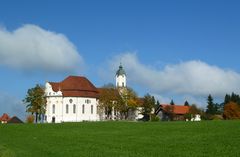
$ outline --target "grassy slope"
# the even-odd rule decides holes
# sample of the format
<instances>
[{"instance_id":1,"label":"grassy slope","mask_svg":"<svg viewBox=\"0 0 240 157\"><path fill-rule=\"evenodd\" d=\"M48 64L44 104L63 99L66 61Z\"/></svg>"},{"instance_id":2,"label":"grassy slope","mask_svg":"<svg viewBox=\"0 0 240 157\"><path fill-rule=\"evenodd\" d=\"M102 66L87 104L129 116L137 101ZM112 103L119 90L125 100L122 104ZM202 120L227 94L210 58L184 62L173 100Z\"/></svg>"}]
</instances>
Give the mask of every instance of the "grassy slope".
<instances>
[{"instance_id":1,"label":"grassy slope","mask_svg":"<svg viewBox=\"0 0 240 157\"><path fill-rule=\"evenodd\" d=\"M30 125L26 124L22 125L0 125L0 156L17 156L21 157L34 156L60 156L69 157L75 156L77 157L82 156L86 157L90 156L113 157L130 157L173 156L173 157L180 156L186 157L201 156L238 156L240 152L239 146L240 142L240 121L210 121L208 122L193 123L191 122L173 122L151 123L119 122L105 122L83 123L48 124L40 125Z\"/></svg>"}]
</instances>

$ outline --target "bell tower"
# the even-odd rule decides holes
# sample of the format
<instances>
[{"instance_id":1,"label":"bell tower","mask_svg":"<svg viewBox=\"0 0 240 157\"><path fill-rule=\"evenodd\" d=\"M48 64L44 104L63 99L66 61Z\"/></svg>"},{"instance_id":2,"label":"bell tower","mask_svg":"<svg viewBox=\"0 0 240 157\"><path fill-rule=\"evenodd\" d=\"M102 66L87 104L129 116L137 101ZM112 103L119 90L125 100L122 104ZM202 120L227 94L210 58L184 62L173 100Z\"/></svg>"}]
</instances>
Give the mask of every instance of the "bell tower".
<instances>
[{"instance_id":1,"label":"bell tower","mask_svg":"<svg viewBox=\"0 0 240 157\"><path fill-rule=\"evenodd\" d=\"M126 87L126 74L121 63L120 64L118 71L117 69L116 76L116 87L119 88L120 87L121 88Z\"/></svg>"}]
</instances>

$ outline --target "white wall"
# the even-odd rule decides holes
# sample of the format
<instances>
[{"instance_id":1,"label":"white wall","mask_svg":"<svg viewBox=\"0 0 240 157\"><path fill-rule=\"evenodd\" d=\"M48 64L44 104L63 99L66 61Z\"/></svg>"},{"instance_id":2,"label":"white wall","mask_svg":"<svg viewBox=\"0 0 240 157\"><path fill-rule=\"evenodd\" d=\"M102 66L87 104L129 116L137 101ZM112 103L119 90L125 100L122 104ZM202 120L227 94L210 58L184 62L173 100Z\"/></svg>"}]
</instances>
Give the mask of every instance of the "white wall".
<instances>
[{"instance_id":1,"label":"white wall","mask_svg":"<svg viewBox=\"0 0 240 157\"><path fill-rule=\"evenodd\" d=\"M55 117L55 121L56 123L65 122L70 122L89 121L97 121L99 120L99 116L97 113L97 102L96 98L78 97L63 97L61 93L60 92L56 93L57 92L52 91L51 85L48 83L46 83L46 89L45 91L47 98L46 114L45 115L46 117L45 122L51 123L52 121L52 117ZM76 106L76 113L73 113L73 107L74 103ZM53 105L55 105L55 113L53 113ZM66 113L66 105L68 105L68 113ZM82 111L82 105L84 105L84 114ZM93 113L91 113L91 104L93 107Z\"/></svg>"},{"instance_id":2,"label":"white wall","mask_svg":"<svg viewBox=\"0 0 240 157\"><path fill-rule=\"evenodd\" d=\"M126 76L125 75L121 75L117 76L116 74L116 87L122 87L126 87ZM124 86L123 85L124 82Z\"/></svg>"}]
</instances>

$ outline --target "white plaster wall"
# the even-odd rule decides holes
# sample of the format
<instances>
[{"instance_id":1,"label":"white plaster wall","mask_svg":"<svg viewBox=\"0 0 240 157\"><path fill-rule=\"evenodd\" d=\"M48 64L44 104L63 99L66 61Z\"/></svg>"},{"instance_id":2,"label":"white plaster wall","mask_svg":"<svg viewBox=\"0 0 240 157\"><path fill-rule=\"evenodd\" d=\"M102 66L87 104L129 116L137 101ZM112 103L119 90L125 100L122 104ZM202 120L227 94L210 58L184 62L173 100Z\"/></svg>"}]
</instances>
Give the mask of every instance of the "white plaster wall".
<instances>
[{"instance_id":1,"label":"white plaster wall","mask_svg":"<svg viewBox=\"0 0 240 157\"><path fill-rule=\"evenodd\" d=\"M65 122L71 122L90 121L99 121L99 116L97 113L97 103L96 98L76 97L56 97L52 96L47 98L47 108L46 113L47 119L45 120L49 123L53 122L52 121L52 117L54 116L55 117L55 121L56 123ZM52 107L54 103L55 105L55 115L52 111ZM76 106L76 113L73 113L73 109L74 103ZM68 113L66 113L66 105L68 105ZM84 114L82 111L82 105L84 105ZM86 103L85 100L89 100L91 101L90 103ZM91 114L91 104L93 107L93 111ZM70 103L70 99L72 99L72 103Z\"/></svg>"},{"instance_id":2,"label":"white plaster wall","mask_svg":"<svg viewBox=\"0 0 240 157\"><path fill-rule=\"evenodd\" d=\"M56 123L65 122L70 122L89 121L97 121L99 120L99 116L97 113L97 102L96 98L78 97L63 97L61 91L55 92L52 89L51 85L48 83L46 83L46 87L45 91L47 98L46 112L45 116L46 116L45 122L50 123L52 122L52 117L55 117L55 121ZM73 113L73 107L74 103L76 106L76 113ZM66 113L66 107L67 103L69 107L69 111L70 112ZM55 113L53 113L52 109L53 109L52 105L55 105ZM83 114L82 112L82 105L84 105L85 110ZM91 105L93 105L93 113L91 113ZM90 100L90 103L86 103L85 99L86 100ZM70 99L72 99L72 103L70 103Z\"/></svg>"},{"instance_id":3,"label":"white plaster wall","mask_svg":"<svg viewBox=\"0 0 240 157\"><path fill-rule=\"evenodd\" d=\"M124 83L124 87L126 87L126 76L125 75L121 75L117 76L116 74L116 87L123 87L122 84L123 83Z\"/></svg>"}]
</instances>

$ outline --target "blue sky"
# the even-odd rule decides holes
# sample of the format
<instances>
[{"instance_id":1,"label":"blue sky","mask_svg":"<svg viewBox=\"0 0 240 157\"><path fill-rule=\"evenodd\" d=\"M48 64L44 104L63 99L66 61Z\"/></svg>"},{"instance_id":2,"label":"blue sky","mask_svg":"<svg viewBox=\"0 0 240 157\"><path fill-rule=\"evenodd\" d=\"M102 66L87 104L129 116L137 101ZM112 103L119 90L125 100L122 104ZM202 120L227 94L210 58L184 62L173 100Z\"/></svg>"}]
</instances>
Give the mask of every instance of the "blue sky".
<instances>
[{"instance_id":1,"label":"blue sky","mask_svg":"<svg viewBox=\"0 0 240 157\"><path fill-rule=\"evenodd\" d=\"M60 81L69 75L84 75L98 87L110 82L115 83L114 74L121 61L128 75L128 85L134 88L141 97L148 92L156 96L162 103L168 103L170 99L174 99L176 103L181 104L187 99L192 103L197 103L200 107L205 107L206 97L210 93L220 101L224 94L233 91L239 94L240 86L240 68L239 64L240 38L240 9L240 2L236 1L207 0L157 1L129 1L125 0L119 1L55 1L8 1L1 1L0 10L0 70L1 74L0 89L0 114L4 112L21 115L24 107L21 103L28 89L38 83L43 84L47 81Z\"/></svg>"}]
</instances>

